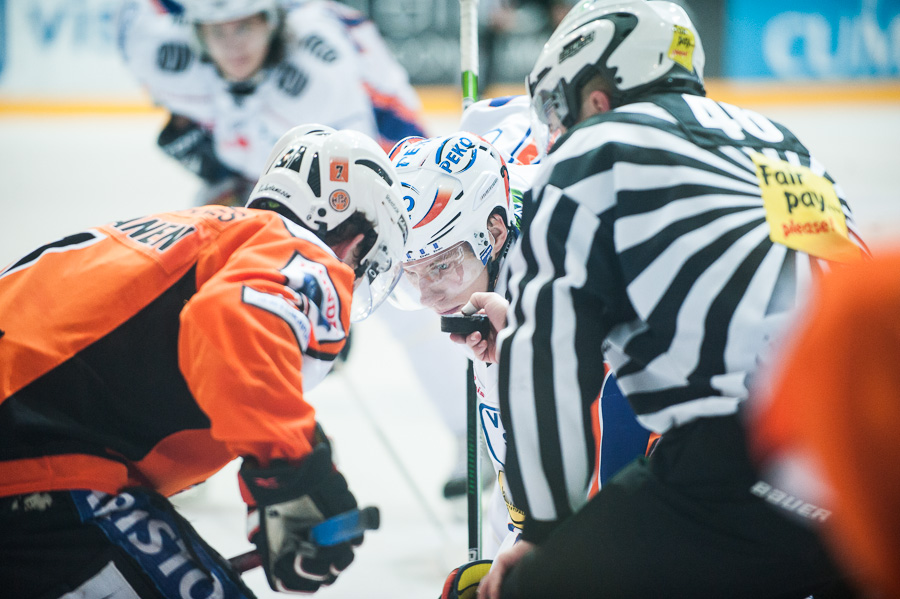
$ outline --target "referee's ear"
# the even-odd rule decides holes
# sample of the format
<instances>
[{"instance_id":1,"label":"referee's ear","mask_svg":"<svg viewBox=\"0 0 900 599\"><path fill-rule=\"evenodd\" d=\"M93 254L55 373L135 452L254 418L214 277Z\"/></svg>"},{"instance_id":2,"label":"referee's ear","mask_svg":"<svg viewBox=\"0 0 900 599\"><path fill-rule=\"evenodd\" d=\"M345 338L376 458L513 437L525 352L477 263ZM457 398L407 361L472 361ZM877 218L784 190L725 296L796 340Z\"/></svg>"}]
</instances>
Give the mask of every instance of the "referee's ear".
<instances>
[{"instance_id":1,"label":"referee's ear","mask_svg":"<svg viewBox=\"0 0 900 599\"><path fill-rule=\"evenodd\" d=\"M610 96L602 90L594 89L583 95L580 113L578 123L597 114L608 112L611 106Z\"/></svg>"}]
</instances>

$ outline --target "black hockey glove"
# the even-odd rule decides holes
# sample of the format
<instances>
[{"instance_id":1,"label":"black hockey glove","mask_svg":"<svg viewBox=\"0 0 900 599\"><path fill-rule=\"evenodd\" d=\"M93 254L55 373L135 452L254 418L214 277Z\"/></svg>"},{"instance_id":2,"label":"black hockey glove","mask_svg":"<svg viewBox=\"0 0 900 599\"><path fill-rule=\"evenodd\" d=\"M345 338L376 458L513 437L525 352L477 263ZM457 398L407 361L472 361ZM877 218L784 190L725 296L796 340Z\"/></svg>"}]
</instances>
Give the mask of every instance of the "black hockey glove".
<instances>
[{"instance_id":1,"label":"black hockey glove","mask_svg":"<svg viewBox=\"0 0 900 599\"><path fill-rule=\"evenodd\" d=\"M211 134L205 130L197 123L185 117L173 115L158 136L157 142L160 148L190 171L197 175L209 185L215 184L232 176L233 172L222 163L216 155Z\"/></svg>"},{"instance_id":2,"label":"black hockey glove","mask_svg":"<svg viewBox=\"0 0 900 599\"><path fill-rule=\"evenodd\" d=\"M481 580L486 576L490 569L492 564L492 560L477 560L463 565L453 570L448 576L445 581L440 599L476 599L478 586Z\"/></svg>"},{"instance_id":3,"label":"black hockey glove","mask_svg":"<svg viewBox=\"0 0 900 599\"><path fill-rule=\"evenodd\" d=\"M314 592L321 586L333 583L337 577L354 560L353 547L362 544L362 536L351 541L328 547L314 545L309 539L309 530L323 520L355 508L358 503L348 488L345 478L337 471L332 462L330 446L324 442L318 444L299 466L277 463L268 468L253 467L252 460L245 458L240 473L243 482L258 507L259 529L250 540L257 546L270 588L277 591Z\"/></svg>"}]
</instances>

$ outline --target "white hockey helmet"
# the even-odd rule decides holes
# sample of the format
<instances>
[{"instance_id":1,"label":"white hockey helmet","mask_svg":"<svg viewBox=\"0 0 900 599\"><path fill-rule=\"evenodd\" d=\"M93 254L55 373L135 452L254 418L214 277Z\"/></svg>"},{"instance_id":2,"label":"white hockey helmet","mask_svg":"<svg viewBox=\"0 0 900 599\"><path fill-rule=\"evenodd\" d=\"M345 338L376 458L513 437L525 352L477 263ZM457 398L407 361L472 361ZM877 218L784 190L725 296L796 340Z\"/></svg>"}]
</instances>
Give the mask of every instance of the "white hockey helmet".
<instances>
[{"instance_id":1,"label":"white hockey helmet","mask_svg":"<svg viewBox=\"0 0 900 599\"><path fill-rule=\"evenodd\" d=\"M391 292L401 275L401 260L408 229L400 198L400 189L394 168L384 151L374 140L359 132L347 130L337 131L324 125L301 125L289 131L276 143L267 160L265 169L250 195L247 207L274 210L309 229L322 239L355 214L360 213L373 225L374 241L360 261L356 271L357 280L350 319L357 322L368 316Z\"/></svg>"},{"instance_id":2,"label":"white hockey helmet","mask_svg":"<svg viewBox=\"0 0 900 599\"><path fill-rule=\"evenodd\" d=\"M439 261L446 262L452 253L460 260L472 256L468 262L465 275L458 283L464 287L482 272L491 259L495 242L488 228L488 220L493 213L499 213L509 229L511 216L509 174L504 160L495 148L476 134L459 132L452 135L428 139L412 138L402 141L389 153L397 170L410 229L403 260L405 269L408 273ZM401 307L419 307L415 291L404 283L404 290L395 298Z\"/></svg>"},{"instance_id":3,"label":"white hockey helmet","mask_svg":"<svg viewBox=\"0 0 900 599\"><path fill-rule=\"evenodd\" d=\"M185 20L194 24L205 23L219 23L237 20L261 13L265 15L268 22L274 27L279 19L279 7L278 0L183 0Z\"/></svg>"},{"instance_id":4,"label":"white hockey helmet","mask_svg":"<svg viewBox=\"0 0 900 599\"><path fill-rule=\"evenodd\" d=\"M671 2L639 0L583 0L574 6L560 23L544 46L526 82L536 119L550 128L550 138L554 139L560 130L571 128L578 119L581 104L580 91L584 84L596 75L600 75L608 87L612 106L617 107L637 96L653 89L678 89L704 94L703 79L705 55L695 27L682 7Z\"/></svg>"}]
</instances>

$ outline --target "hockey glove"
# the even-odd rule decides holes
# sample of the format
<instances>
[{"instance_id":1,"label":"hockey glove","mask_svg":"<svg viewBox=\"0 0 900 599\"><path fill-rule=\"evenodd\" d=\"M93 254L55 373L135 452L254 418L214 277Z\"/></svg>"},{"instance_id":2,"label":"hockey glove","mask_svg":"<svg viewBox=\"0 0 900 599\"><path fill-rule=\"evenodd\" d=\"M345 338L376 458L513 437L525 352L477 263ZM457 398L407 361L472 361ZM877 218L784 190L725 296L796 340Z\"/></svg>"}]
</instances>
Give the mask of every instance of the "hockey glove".
<instances>
[{"instance_id":1,"label":"hockey glove","mask_svg":"<svg viewBox=\"0 0 900 599\"><path fill-rule=\"evenodd\" d=\"M476 599L478 586L480 582L487 574L490 569L492 562L491 560L478 560L466 564L455 569L450 573L445 581L440 599Z\"/></svg>"},{"instance_id":2,"label":"hockey glove","mask_svg":"<svg viewBox=\"0 0 900 599\"><path fill-rule=\"evenodd\" d=\"M349 490L345 479L332 464L330 445L323 441L298 466L274 462L270 468L256 468L250 459L246 458L240 471L242 482L258 508L259 527L250 540L257 546L270 588L277 591L314 592L321 586L331 584L353 560L353 547L362 543L362 536L351 541L328 547L317 546L309 540L309 531L314 525L325 519L356 508L357 502Z\"/></svg>"},{"instance_id":3,"label":"hockey glove","mask_svg":"<svg viewBox=\"0 0 900 599\"><path fill-rule=\"evenodd\" d=\"M197 175L208 184L215 184L232 175L231 171L220 161L215 152L212 136L197 123L185 117L172 115L170 119L159 135L157 141L160 148L190 171Z\"/></svg>"}]
</instances>

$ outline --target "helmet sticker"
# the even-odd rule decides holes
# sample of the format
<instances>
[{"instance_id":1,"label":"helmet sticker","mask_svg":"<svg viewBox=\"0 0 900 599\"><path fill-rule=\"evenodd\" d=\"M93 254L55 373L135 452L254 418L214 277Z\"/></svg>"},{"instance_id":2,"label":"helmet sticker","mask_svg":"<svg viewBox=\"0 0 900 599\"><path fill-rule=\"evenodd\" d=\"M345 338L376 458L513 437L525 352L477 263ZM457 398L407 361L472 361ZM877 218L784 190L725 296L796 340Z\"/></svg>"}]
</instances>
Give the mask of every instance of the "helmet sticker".
<instances>
[{"instance_id":1,"label":"helmet sticker","mask_svg":"<svg viewBox=\"0 0 900 599\"><path fill-rule=\"evenodd\" d=\"M588 45L593 41L595 36L593 31L585 35L580 36L571 42L565 45L560 52L558 59L560 63L578 53L582 49Z\"/></svg>"},{"instance_id":2,"label":"helmet sticker","mask_svg":"<svg viewBox=\"0 0 900 599\"><path fill-rule=\"evenodd\" d=\"M459 136L453 144L449 145L450 138L442 144L440 151L436 153L436 162L441 169L450 174L455 174L464 171L471 166L475 159L477 152L474 148L475 144L472 140L466 137ZM471 155L466 163L465 167L459 170L454 170L454 167L462 163L467 154L471 149Z\"/></svg>"},{"instance_id":3,"label":"helmet sticker","mask_svg":"<svg viewBox=\"0 0 900 599\"><path fill-rule=\"evenodd\" d=\"M350 196L346 191L339 189L332 191L329 197L329 204L335 211L342 212L348 208L350 204Z\"/></svg>"},{"instance_id":4,"label":"helmet sticker","mask_svg":"<svg viewBox=\"0 0 900 599\"><path fill-rule=\"evenodd\" d=\"M335 157L330 158L330 172L329 177L331 181L335 181L348 182L349 171L348 170L348 162L347 158Z\"/></svg>"},{"instance_id":5,"label":"helmet sticker","mask_svg":"<svg viewBox=\"0 0 900 599\"><path fill-rule=\"evenodd\" d=\"M693 61L693 54L696 42L693 32L686 28L681 26L675 25L673 29L673 39L668 52L668 57L685 68L690 72L694 72Z\"/></svg>"},{"instance_id":6,"label":"helmet sticker","mask_svg":"<svg viewBox=\"0 0 900 599\"><path fill-rule=\"evenodd\" d=\"M436 218L448 204L451 196L452 190L448 188L441 187L437 191L431 207L422 220L412 228L417 228L426 225Z\"/></svg>"}]
</instances>

